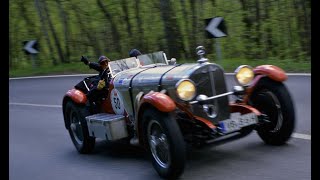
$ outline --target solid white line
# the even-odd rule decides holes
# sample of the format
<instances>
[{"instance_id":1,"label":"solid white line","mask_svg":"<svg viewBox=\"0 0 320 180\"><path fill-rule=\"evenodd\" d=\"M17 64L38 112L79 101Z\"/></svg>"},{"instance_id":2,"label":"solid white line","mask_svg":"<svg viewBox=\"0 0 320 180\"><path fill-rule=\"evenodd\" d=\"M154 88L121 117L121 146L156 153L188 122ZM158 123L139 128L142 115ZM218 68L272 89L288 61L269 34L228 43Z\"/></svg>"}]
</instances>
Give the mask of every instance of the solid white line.
<instances>
[{"instance_id":1,"label":"solid white line","mask_svg":"<svg viewBox=\"0 0 320 180\"><path fill-rule=\"evenodd\" d=\"M307 140L311 140L311 135L297 133L293 133L292 136L294 138L303 139Z\"/></svg>"},{"instance_id":2,"label":"solid white line","mask_svg":"<svg viewBox=\"0 0 320 180\"><path fill-rule=\"evenodd\" d=\"M71 77L84 76L88 76L97 75L95 74L73 74L69 75L60 75L44 76L35 76L25 77L9 78L9 80L14 80L25 79L29 79L44 78L49 78L64 77Z\"/></svg>"},{"instance_id":3,"label":"solid white line","mask_svg":"<svg viewBox=\"0 0 320 180\"><path fill-rule=\"evenodd\" d=\"M63 106L59 105L50 105L38 104L24 103L9 103L9 105L15 105L28 106L43 107L47 107L60 108Z\"/></svg>"}]
</instances>

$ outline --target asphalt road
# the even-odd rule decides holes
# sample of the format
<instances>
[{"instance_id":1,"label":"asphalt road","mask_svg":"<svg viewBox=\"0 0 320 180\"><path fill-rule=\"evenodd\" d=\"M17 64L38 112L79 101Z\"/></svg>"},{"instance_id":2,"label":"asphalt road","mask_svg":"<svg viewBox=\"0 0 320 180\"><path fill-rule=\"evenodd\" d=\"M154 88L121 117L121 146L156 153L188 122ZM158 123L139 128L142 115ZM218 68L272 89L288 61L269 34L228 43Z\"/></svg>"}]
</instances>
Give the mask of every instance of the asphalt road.
<instances>
[{"instance_id":1,"label":"asphalt road","mask_svg":"<svg viewBox=\"0 0 320 180\"><path fill-rule=\"evenodd\" d=\"M88 155L78 154L74 147L64 126L61 107L61 101L64 93L84 77L68 77L25 79L13 79L9 81L9 180L93 180L124 179L137 180L146 179L151 180L159 178L145 152L140 149L119 143L108 144L104 142L98 142L94 154ZM311 180L311 76L289 76L289 79L285 82L295 103L297 121L295 133L286 145L278 147L265 145L255 132L244 138L239 140L201 150L189 150L185 171L180 179L187 180L199 179L204 180L220 179L227 180L288 180ZM229 86L233 82L232 77L228 75Z\"/></svg>"}]
</instances>

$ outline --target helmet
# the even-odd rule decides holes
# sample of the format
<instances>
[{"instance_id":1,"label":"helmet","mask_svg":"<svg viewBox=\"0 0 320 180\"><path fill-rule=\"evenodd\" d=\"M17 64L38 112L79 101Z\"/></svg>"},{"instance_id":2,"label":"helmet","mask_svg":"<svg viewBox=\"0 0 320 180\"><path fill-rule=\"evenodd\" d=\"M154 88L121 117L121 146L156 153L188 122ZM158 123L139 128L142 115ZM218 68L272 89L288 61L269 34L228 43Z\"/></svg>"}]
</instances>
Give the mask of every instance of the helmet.
<instances>
[{"instance_id":1,"label":"helmet","mask_svg":"<svg viewBox=\"0 0 320 180\"><path fill-rule=\"evenodd\" d=\"M110 59L103 55L99 57L98 62L100 64L102 63L100 62L106 61L110 62Z\"/></svg>"},{"instance_id":2,"label":"helmet","mask_svg":"<svg viewBox=\"0 0 320 180\"><path fill-rule=\"evenodd\" d=\"M140 51L136 49L132 49L131 51L130 49L129 56L132 57L136 57L142 54Z\"/></svg>"}]
</instances>

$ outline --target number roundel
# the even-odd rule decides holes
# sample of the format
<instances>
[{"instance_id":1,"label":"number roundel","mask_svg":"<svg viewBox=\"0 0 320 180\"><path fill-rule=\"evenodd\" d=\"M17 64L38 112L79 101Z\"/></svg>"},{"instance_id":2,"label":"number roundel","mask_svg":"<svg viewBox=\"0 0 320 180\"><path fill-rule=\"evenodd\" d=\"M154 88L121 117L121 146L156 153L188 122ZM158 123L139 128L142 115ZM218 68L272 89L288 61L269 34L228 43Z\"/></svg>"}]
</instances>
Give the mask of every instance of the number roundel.
<instances>
[{"instance_id":1,"label":"number roundel","mask_svg":"<svg viewBox=\"0 0 320 180\"><path fill-rule=\"evenodd\" d=\"M114 89L111 92L111 101L112 107L115 113L118 114L123 115L124 113L124 106L122 98L118 90Z\"/></svg>"}]
</instances>

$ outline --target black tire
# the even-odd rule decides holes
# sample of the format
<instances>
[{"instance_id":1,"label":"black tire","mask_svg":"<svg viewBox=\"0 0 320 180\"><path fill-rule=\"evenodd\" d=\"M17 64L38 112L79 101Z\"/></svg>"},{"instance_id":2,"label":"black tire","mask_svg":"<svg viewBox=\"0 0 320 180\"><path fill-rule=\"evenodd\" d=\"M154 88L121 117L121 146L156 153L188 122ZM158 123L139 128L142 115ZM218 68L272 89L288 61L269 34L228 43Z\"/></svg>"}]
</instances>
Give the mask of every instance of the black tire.
<instances>
[{"instance_id":1,"label":"black tire","mask_svg":"<svg viewBox=\"0 0 320 180\"><path fill-rule=\"evenodd\" d=\"M183 173L185 165L186 159L186 148L184 140L182 134L178 125L176 121L169 113L165 113L161 112L154 108L149 108L144 112L143 116L144 136L148 149L149 154L152 159L153 166L160 176L160 177L168 179L174 179L178 177Z\"/></svg>"},{"instance_id":2,"label":"black tire","mask_svg":"<svg viewBox=\"0 0 320 180\"><path fill-rule=\"evenodd\" d=\"M91 153L94 149L95 143L95 139L94 137L90 137L89 134L87 124L85 118L86 116L90 115L89 111L83 106L74 104L72 101L68 101L65 107L65 115L68 126L68 130L72 141L75 147L79 153L83 154L87 154Z\"/></svg>"},{"instance_id":3,"label":"black tire","mask_svg":"<svg viewBox=\"0 0 320 180\"><path fill-rule=\"evenodd\" d=\"M286 143L290 138L293 131L295 127L295 112L293 102L291 97L286 87L283 83L274 81L270 79L265 77L260 80L257 85L250 99L250 104L252 105L268 117L268 122L261 124L257 129L257 133L266 144L275 145L282 145Z\"/></svg>"}]
</instances>

